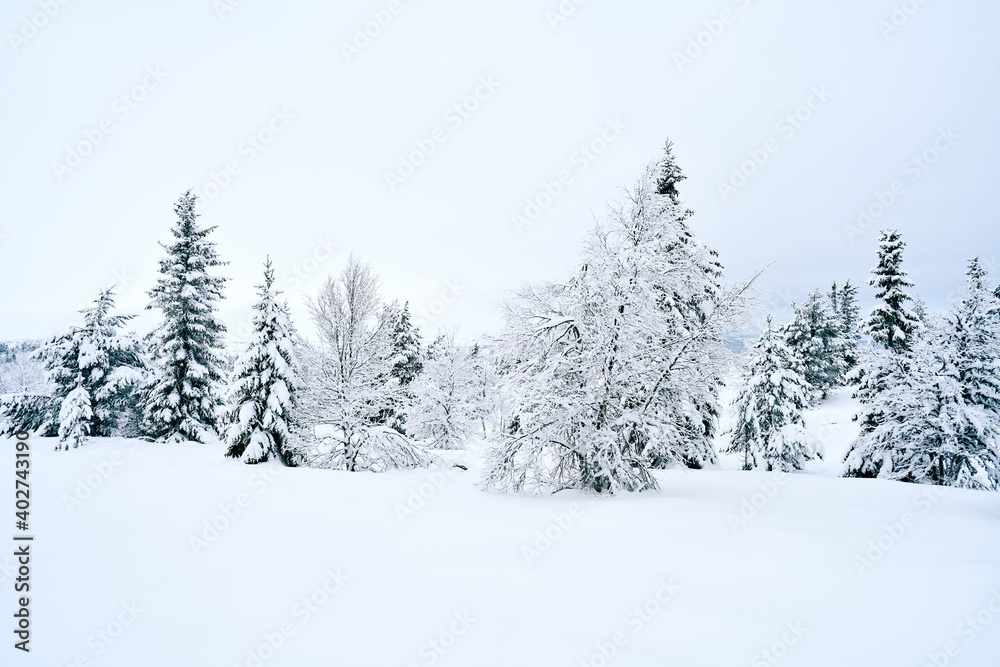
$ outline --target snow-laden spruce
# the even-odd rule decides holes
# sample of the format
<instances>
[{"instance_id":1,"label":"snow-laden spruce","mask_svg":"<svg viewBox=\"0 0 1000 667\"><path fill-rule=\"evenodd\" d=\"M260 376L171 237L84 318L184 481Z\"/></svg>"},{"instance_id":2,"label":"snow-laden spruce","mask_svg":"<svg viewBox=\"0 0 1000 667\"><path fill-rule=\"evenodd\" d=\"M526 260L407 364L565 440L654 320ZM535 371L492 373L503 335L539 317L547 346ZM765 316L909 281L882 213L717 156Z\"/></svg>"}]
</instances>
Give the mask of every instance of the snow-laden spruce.
<instances>
[{"instance_id":1,"label":"snow-laden spruce","mask_svg":"<svg viewBox=\"0 0 1000 667\"><path fill-rule=\"evenodd\" d=\"M876 288L876 304L863 326L863 330L871 339L871 352L848 376L849 382L858 385L854 396L866 405L880 403L879 394L891 388L893 377L905 365L904 360L894 360L893 355L907 356L915 339L923 327L919 318L910 305L914 300L907 290L913 285L902 268L902 252L906 245L896 230L882 230L878 250L879 264L871 270L872 276L868 283ZM870 432L878 425L881 413L876 409L865 411L864 417L859 417L863 434Z\"/></svg>"},{"instance_id":2,"label":"snow-laden spruce","mask_svg":"<svg viewBox=\"0 0 1000 667\"><path fill-rule=\"evenodd\" d=\"M905 354L894 354L880 347L872 353L881 360L888 385L877 395L877 401L866 404L860 419L875 426L861 433L846 456L847 476L868 477L980 489L1000 489L1000 419L996 412L967 402L955 365L956 355L955 342L946 322L941 321L937 326L910 340L911 350Z\"/></svg>"},{"instance_id":3,"label":"snow-laden spruce","mask_svg":"<svg viewBox=\"0 0 1000 667\"><path fill-rule=\"evenodd\" d=\"M407 434L408 410L415 400L411 385L423 371L423 354L421 350L421 336L418 328L412 325L408 301L401 310L394 307L390 323L392 346L396 356L391 372L392 376L397 379L402 389L401 394L403 398L396 406L388 410L380 419L402 434Z\"/></svg>"},{"instance_id":4,"label":"snow-laden spruce","mask_svg":"<svg viewBox=\"0 0 1000 667\"><path fill-rule=\"evenodd\" d=\"M482 389L476 357L479 349L463 346L456 341L456 334L453 329L439 336L428 348L422 372L413 385L413 391L416 398L413 410L414 436L427 441L430 447L441 449L461 449L477 429L482 411Z\"/></svg>"},{"instance_id":5,"label":"snow-laden spruce","mask_svg":"<svg viewBox=\"0 0 1000 667\"><path fill-rule=\"evenodd\" d=\"M92 435L94 416L90 394L82 385L82 377L77 386L71 390L61 404L59 415L58 441L56 445L56 450L69 450L78 447L85 442L86 437Z\"/></svg>"},{"instance_id":6,"label":"snow-laden spruce","mask_svg":"<svg viewBox=\"0 0 1000 667\"><path fill-rule=\"evenodd\" d=\"M226 408L221 422L228 456L252 465L275 458L286 465L294 465L290 444L289 420L295 407L296 381L294 375L295 365L293 343L294 332L285 303L277 299L279 294L274 288L274 271L269 259L265 262L264 281L258 288L259 298L253 307L254 313L251 319L251 333L244 350L237 360L229 382Z\"/></svg>"},{"instance_id":7,"label":"snow-laden spruce","mask_svg":"<svg viewBox=\"0 0 1000 667\"><path fill-rule=\"evenodd\" d=\"M384 306L379 291L379 281L371 268L352 255L338 277L328 279L308 305L319 336L318 344L304 343L299 356L302 370L299 400L302 426L296 450L304 465L351 471L418 467L430 464L430 459L424 451L386 423L392 416L405 411L409 395L393 371L400 359L393 343L393 324L397 321L398 309L394 304Z\"/></svg>"},{"instance_id":8,"label":"snow-laden spruce","mask_svg":"<svg viewBox=\"0 0 1000 667\"><path fill-rule=\"evenodd\" d=\"M64 404L75 391L77 407L72 413L74 419L83 420L81 433L94 436L137 436L139 401L137 391L144 378L144 362L140 343L133 333L122 330L134 316L110 314L115 304L113 289L101 290L91 307L80 310L84 324L71 326L66 332L54 337L34 351L33 356L45 366L50 394L36 394L13 397L4 403L4 429L38 431L43 435L61 435ZM87 396L85 411L81 392Z\"/></svg>"},{"instance_id":9,"label":"snow-laden spruce","mask_svg":"<svg viewBox=\"0 0 1000 667\"><path fill-rule=\"evenodd\" d=\"M870 336L872 343L895 352L909 350L911 340L920 327L920 318L909 304L913 303L913 297L906 291L914 284L907 278L907 274L902 268L902 253L905 246L898 231L894 230L882 230L879 245L879 264L871 270L872 276L868 283L876 288L877 305L871 312L864 325L864 331Z\"/></svg>"},{"instance_id":10,"label":"snow-laden spruce","mask_svg":"<svg viewBox=\"0 0 1000 667\"><path fill-rule=\"evenodd\" d=\"M678 176L667 146L668 159L650 164L621 205L614 206L587 238L582 266L566 282L527 286L505 303L507 325L497 347L507 366L501 380L512 409L507 429L497 434L483 475L486 488L502 491L552 492L563 488L584 488L598 493L656 489L651 469L676 464L700 465L717 460L712 441L717 411L717 389L728 357L722 337L743 322L749 280L725 291L717 285L720 269L715 253L694 238L684 221L691 214L670 194Z\"/></svg>"},{"instance_id":11,"label":"snow-laden spruce","mask_svg":"<svg viewBox=\"0 0 1000 667\"><path fill-rule=\"evenodd\" d=\"M795 307L795 319L785 327L784 336L786 344L801 360L805 379L816 399L826 398L830 391L843 383L846 366L845 352L846 348L841 317L833 312L825 297L818 289L807 296L804 304Z\"/></svg>"},{"instance_id":12,"label":"snow-laden spruce","mask_svg":"<svg viewBox=\"0 0 1000 667\"><path fill-rule=\"evenodd\" d=\"M153 359L152 374L145 387L146 401L143 427L147 435L161 441L209 441L216 436L216 412L219 405L218 389L223 363L220 354L225 327L216 316L217 304L222 298L222 288L227 278L210 274L208 270L226 264L218 258L215 244L206 238L216 227L200 227L197 223L197 196L188 190L175 202L176 223L172 230L174 243L161 245L168 255L160 261L160 277L149 293L151 301L146 309L161 309L164 319L151 336Z\"/></svg>"},{"instance_id":13,"label":"snow-laden spruce","mask_svg":"<svg viewBox=\"0 0 1000 667\"><path fill-rule=\"evenodd\" d=\"M857 303L857 288L848 279L839 289L835 281L829 294L829 301L832 312L839 322L841 331L843 367L843 379L847 379L851 371L857 366L860 355L860 341L861 337L859 313L860 309Z\"/></svg>"},{"instance_id":14,"label":"snow-laden spruce","mask_svg":"<svg viewBox=\"0 0 1000 667\"><path fill-rule=\"evenodd\" d=\"M955 371L962 388L966 402L1000 414L1000 296L1000 287L991 292L987 284L987 273L977 258L970 260L967 275L967 291L961 302L952 306L948 316L948 323L953 337Z\"/></svg>"},{"instance_id":15,"label":"snow-laden spruce","mask_svg":"<svg viewBox=\"0 0 1000 667\"><path fill-rule=\"evenodd\" d=\"M802 411L809 405L812 388L806 379L800 358L772 328L768 317L768 326L754 346L746 360L739 394L734 402L736 421L730 445L726 452L743 456L744 470L757 469L787 471L801 469L806 461L822 454L806 431Z\"/></svg>"},{"instance_id":16,"label":"snow-laden spruce","mask_svg":"<svg viewBox=\"0 0 1000 667\"><path fill-rule=\"evenodd\" d=\"M1000 304L985 282L986 275L975 259L970 264L966 295L960 303L953 305L947 317L929 318L929 324L908 337L908 347L899 351L876 345L866 363L864 408L859 417L863 431L846 456L847 475L983 489L1000 489L1000 415L996 408L997 388L1000 384L1000 327L997 322Z\"/></svg>"}]
</instances>

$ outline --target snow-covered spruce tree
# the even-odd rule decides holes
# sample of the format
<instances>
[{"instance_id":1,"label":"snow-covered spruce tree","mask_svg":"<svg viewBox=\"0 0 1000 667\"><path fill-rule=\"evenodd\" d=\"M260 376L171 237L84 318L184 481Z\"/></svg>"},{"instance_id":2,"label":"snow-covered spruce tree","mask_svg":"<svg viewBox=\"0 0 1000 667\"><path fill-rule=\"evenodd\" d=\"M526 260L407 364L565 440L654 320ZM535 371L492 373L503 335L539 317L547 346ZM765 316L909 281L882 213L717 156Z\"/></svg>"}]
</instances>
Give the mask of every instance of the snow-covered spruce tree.
<instances>
[{"instance_id":1,"label":"snow-covered spruce tree","mask_svg":"<svg viewBox=\"0 0 1000 667\"><path fill-rule=\"evenodd\" d=\"M300 415L303 428L296 450L305 465L351 471L420 467L431 461L424 451L386 423L386 416L393 414L406 400L406 391L392 371L399 359L394 348L392 335L397 307L383 305L379 292L379 281L371 268L352 255L338 278L329 278L309 305L320 339L318 344L303 344L300 356L302 372L299 395Z\"/></svg>"},{"instance_id":2,"label":"snow-covered spruce tree","mask_svg":"<svg viewBox=\"0 0 1000 667\"><path fill-rule=\"evenodd\" d=\"M140 343L132 333L123 331L124 326L135 316L110 314L115 305L113 290L109 288L101 291L92 306L81 311L84 320L82 326L72 326L67 332L54 337L35 351L35 356L45 365L52 394L46 410L58 413L57 424L63 423L61 407L78 388L87 396L87 410L78 409L73 413L77 419L86 418L84 434L95 436L132 435L130 424L135 420L131 413L138 401L136 393L144 378L144 363ZM84 404L78 395L78 407Z\"/></svg>"},{"instance_id":3,"label":"snow-covered spruce tree","mask_svg":"<svg viewBox=\"0 0 1000 667\"><path fill-rule=\"evenodd\" d=\"M415 399L410 386L423 370L423 359L421 349L421 336L418 328L412 325L407 301L401 310L393 305L390 313L392 346L396 356L391 373L403 389L400 395L401 399L396 405L387 409L380 419L402 434L407 434L405 426L407 422L409 409Z\"/></svg>"},{"instance_id":4,"label":"snow-covered spruce tree","mask_svg":"<svg viewBox=\"0 0 1000 667\"><path fill-rule=\"evenodd\" d=\"M258 286L258 297L251 320L252 331L245 349L238 358L229 382L226 407L221 424L227 449L226 455L252 465L275 457L285 465L294 465L290 444L289 418L295 407L296 381L294 375L293 329L285 303L278 300L279 293L274 288L274 270L268 257L264 270L264 282Z\"/></svg>"},{"instance_id":5,"label":"snow-covered spruce tree","mask_svg":"<svg viewBox=\"0 0 1000 667\"><path fill-rule=\"evenodd\" d=\"M785 343L802 361L805 379L816 398L826 398L831 389L842 384L844 380L845 364L845 348L841 318L833 313L819 290L814 290L802 306L795 306L795 318L784 330Z\"/></svg>"},{"instance_id":6,"label":"snow-covered spruce tree","mask_svg":"<svg viewBox=\"0 0 1000 667\"><path fill-rule=\"evenodd\" d=\"M961 302L952 306L947 319L953 342L955 371L966 402L1000 414L1000 300L987 286L987 274L976 257L969 262L966 293Z\"/></svg>"},{"instance_id":7,"label":"snow-covered spruce tree","mask_svg":"<svg viewBox=\"0 0 1000 667\"><path fill-rule=\"evenodd\" d=\"M887 383L864 407L860 419L866 426L847 454L845 476L868 477L980 489L1000 489L1000 451L997 446L1000 435L1000 414L967 401L956 364L961 355L959 351L959 334L947 320L941 320L918 335L911 337L909 350L903 355L878 346L872 352L880 364Z\"/></svg>"},{"instance_id":8,"label":"snow-covered spruce tree","mask_svg":"<svg viewBox=\"0 0 1000 667\"><path fill-rule=\"evenodd\" d=\"M853 370L848 380L858 386L853 396L866 405L874 405L875 409L867 409L858 417L863 433L870 432L878 425L882 415L877 406L882 403L878 395L898 381L897 374L905 370L909 362L903 359L894 359L894 356L907 356L923 325L910 306L913 300L906 289L913 285L902 268L902 251L905 245L895 230L882 230L879 246L879 263L873 270L869 284L877 288L876 296L878 302L863 325L864 331L870 336L872 349L865 359Z\"/></svg>"},{"instance_id":9,"label":"snow-covered spruce tree","mask_svg":"<svg viewBox=\"0 0 1000 667\"><path fill-rule=\"evenodd\" d=\"M728 290L715 289L714 254L693 238L683 221L687 214L670 196L660 194L661 165L652 163L626 197L587 238L583 265L565 282L527 287L506 303L507 326L497 345L506 366L500 380L512 407L507 427L497 432L484 475L484 485L491 490L544 492L577 487L600 493L656 489L652 467L715 459L710 440L706 442L700 398L711 392L712 381L721 376L727 354L722 337L742 322L749 281Z\"/></svg>"},{"instance_id":10,"label":"snow-covered spruce tree","mask_svg":"<svg viewBox=\"0 0 1000 667\"><path fill-rule=\"evenodd\" d=\"M59 417L58 442L56 446L56 451L76 448L83 444L87 436L92 435L92 425L94 421L94 414L90 395L82 383L82 376L76 387L72 389L61 403Z\"/></svg>"},{"instance_id":11,"label":"snow-covered spruce tree","mask_svg":"<svg viewBox=\"0 0 1000 667\"><path fill-rule=\"evenodd\" d=\"M897 353L909 350L911 340L920 327L919 319L909 305L914 300L906 290L914 285L902 269L902 252L906 245L896 230L882 230L879 245L879 264L871 270L872 276L868 283L876 288L876 297L879 302L870 314L864 325L864 331L870 336L873 343Z\"/></svg>"},{"instance_id":12,"label":"snow-covered spruce tree","mask_svg":"<svg viewBox=\"0 0 1000 667\"><path fill-rule=\"evenodd\" d=\"M760 337L747 358L742 377L741 389L734 403L737 417L730 446L725 451L743 456L744 470L756 469L788 471L802 468L803 463L821 453L816 450L812 439L805 430L802 412L809 404L812 389L805 378L801 360L772 328L770 316L767 321L768 328Z\"/></svg>"},{"instance_id":13,"label":"snow-covered spruce tree","mask_svg":"<svg viewBox=\"0 0 1000 667\"><path fill-rule=\"evenodd\" d=\"M156 440L176 442L186 440L204 442L216 436L216 411L219 405L218 390L223 362L220 356L221 339L226 327L216 317L217 304L222 298L222 288L227 278L207 273L210 269L226 264L217 258L216 243L206 240L215 227L201 227L197 224L196 195L189 190L173 206L178 219L172 231L174 243L162 245L168 255L159 261L161 276L149 294L151 301L146 309L161 309L164 320L151 335L153 358L152 374L145 387L144 431Z\"/></svg>"},{"instance_id":14,"label":"snow-covered spruce tree","mask_svg":"<svg viewBox=\"0 0 1000 667\"><path fill-rule=\"evenodd\" d=\"M412 325L408 301L401 310L393 318L392 340L394 352L399 356L393 366L392 375L397 378L403 386L409 385L416 379L423 369L423 364L421 350L421 338L419 329Z\"/></svg>"},{"instance_id":15,"label":"snow-covered spruce tree","mask_svg":"<svg viewBox=\"0 0 1000 667\"><path fill-rule=\"evenodd\" d=\"M853 285L847 279L838 291L836 283L833 284L831 294L831 303L835 304L834 315L839 318L843 347L844 369L844 378L845 380L852 369L858 364L860 356L860 341L861 335L859 314L860 310L857 301L857 287Z\"/></svg>"},{"instance_id":16,"label":"snow-covered spruce tree","mask_svg":"<svg viewBox=\"0 0 1000 667\"><path fill-rule=\"evenodd\" d=\"M476 360L473 350L458 344L455 331L451 330L441 335L428 347L423 372L412 385L415 401L413 413L414 433L419 438L429 440L431 447L442 449L461 449L477 429L477 421L481 416L482 387L477 374Z\"/></svg>"},{"instance_id":17,"label":"snow-covered spruce tree","mask_svg":"<svg viewBox=\"0 0 1000 667\"><path fill-rule=\"evenodd\" d=\"M673 142L666 140L662 157L656 166L657 173L656 193L669 199L674 208L678 240L663 249L665 253L679 255L690 253L700 273L696 290L678 290L663 302L665 307L679 310L683 319L696 321L702 326L722 292L723 267L715 249L699 243L687 224L687 220L694 215L694 211L683 206L677 186L685 177L673 154ZM723 383L721 374L706 373L700 382L687 387L684 393L676 397L682 408L678 411L679 433L688 440L684 445L683 463L689 467L700 468L707 463L714 463L716 459L713 443L720 415L719 391ZM653 460L653 467L662 468L673 464L669 458Z\"/></svg>"}]
</instances>

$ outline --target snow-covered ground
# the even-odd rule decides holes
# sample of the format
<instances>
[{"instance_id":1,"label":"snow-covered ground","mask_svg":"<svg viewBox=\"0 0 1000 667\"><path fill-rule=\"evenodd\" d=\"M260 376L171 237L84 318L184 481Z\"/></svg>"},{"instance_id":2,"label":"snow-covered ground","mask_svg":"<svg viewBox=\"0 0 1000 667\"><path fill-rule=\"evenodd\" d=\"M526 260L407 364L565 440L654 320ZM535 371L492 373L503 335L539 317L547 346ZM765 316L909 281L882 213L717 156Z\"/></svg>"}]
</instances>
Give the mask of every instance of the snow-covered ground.
<instances>
[{"instance_id":1,"label":"snow-covered ground","mask_svg":"<svg viewBox=\"0 0 1000 667\"><path fill-rule=\"evenodd\" d=\"M539 499L487 494L477 488L480 450L457 454L469 468L372 474L243 465L223 458L221 446L152 444L118 439L97 440L76 451L53 453L51 440L32 438L33 545L32 580L33 638L30 656L13 650L9 630L0 664L124 666L398 666L688 666L769 665L848 666L945 665L993 667L1000 664L1000 494L835 477L854 431L852 401L842 393L808 415L809 429L826 443L827 457L792 475L743 472L731 457L715 470L658 472L662 491L595 500L573 491ZM13 610L11 549L0 555L4 607ZM3 447L3 469L14 471L10 442Z\"/></svg>"}]
</instances>

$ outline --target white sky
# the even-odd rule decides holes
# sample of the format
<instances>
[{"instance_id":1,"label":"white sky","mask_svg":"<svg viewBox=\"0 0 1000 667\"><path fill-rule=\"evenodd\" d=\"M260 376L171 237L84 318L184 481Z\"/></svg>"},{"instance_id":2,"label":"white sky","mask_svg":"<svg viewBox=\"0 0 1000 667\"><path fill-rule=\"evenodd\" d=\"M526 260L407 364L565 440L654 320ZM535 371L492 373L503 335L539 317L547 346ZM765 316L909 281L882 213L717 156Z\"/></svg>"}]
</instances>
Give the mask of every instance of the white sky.
<instances>
[{"instance_id":1,"label":"white sky","mask_svg":"<svg viewBox=\"0 0 1000 667\"><path fill-rule=\"evenodd\" d=\"M179 0L170 3L76 0L65 5L16 50L10 41L40 9L39 1L5 0L0 11L0 285L0 339L46 337L78 319L74 312L117 278L121 311L142 312L173 219L172 203L186 187L202 188L233 159L242 169L203 211L231 277L222 314L231 326L246 316L268 252L280 276L312 269L304 278L282 281L298 325L308 329L302 301L356 249L383 276L385 296L411 301L414 311L436 309L424 331L458 323L467 337L500 327L499 298L521 282L562 278L577 260L583 235L621 186L631 182L669 136L688 179L682 186L697 234L719 250L730 279L774 261L762 288L775 290L779 303L846 277L862 284L874 261L878 227L897 226L907 239L906 265L931 308L942 308L962 285L966 258L1000 259L997 189L1000 105L1000 5L991 1L903 2L917 11L898 30L883 37L877 22L890 18L894 1L859 0L825 3L761 0L678 2L587 0L553 30L545 16L560 0L480 2L402 0L391 22L349 63L340 48L389 1L343 2L244 0L221 20L212 0ZM510 217L564 168L574 180L534 223L518 234ZM446 138L416 172L391 193L384 175L439 126ZM771 137L779 150L725 202L717 184ZM851 243L843 230L897 178L906 188L878 221ZM570 157L615 117L627 127L581 174ZM52 166L103 122L114 129L60 182ZM673 57L726 9L731 20L694 61L680 71ZM959 136L915 182L903 165L932 145L942 127ZM476 89L481 76L500 84L457 128L443 114ZM815 86L832 93L791 136L775 123L805 102ZM251 161L243 141L267 127L277 108L295 116ZM148 67L168 74L127 110L116 100L143 82ZM144 331L156 317L146 312L136 326Z\"/></svg>"}]
</instances>

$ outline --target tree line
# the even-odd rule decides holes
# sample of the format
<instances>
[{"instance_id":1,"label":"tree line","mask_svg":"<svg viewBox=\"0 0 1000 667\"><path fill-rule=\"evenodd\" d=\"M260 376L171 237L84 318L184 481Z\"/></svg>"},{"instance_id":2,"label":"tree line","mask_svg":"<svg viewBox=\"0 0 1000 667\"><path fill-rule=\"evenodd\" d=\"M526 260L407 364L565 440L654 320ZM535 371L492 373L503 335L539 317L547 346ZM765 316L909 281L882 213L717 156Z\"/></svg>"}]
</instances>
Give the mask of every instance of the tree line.
<instances>
[{"instance_id":1,"label":"tree line","mask_svg":"<svg viewBox=\"0 0 1000 667\"><path fill-rule=\"evenodd\" d=\"M757 274L727 285L718 253L695 237L676 186L685 179L668 142L660 158L651 162L585 237L582 262L563 280L524 286L504 300L505 329L482 345L464 345L452 329L425 345L406 304L384 299L374 269L354 255L306 301L316 337L300 336L275 285L273 264L267 258L251 315L251 333L234 360L225 357L225 327L216 315L227 278L214 273L225 264L198 218L196 194L185 192L174 205L176 219L147 308L160 312L161 322L144 338L126 330L133 316L114 314L114 290L102 290L78 324L32 351L32 359L45 366L45 378L0 395L0 433L24 430L58 438L57 449L77 448L92 436L140 437L160 442L225 442L227 456L252 464L274 459L285 465L372 471L435 465L438 450L463 448L474 437L489 441L482 487L501 492L548 493L571 487L607 494L658 488L653 471L673 466L702 467L717 464L721 389L736 364L739 374L732 438L724 453L739 455L746 469L795 470L824 452L806 431L803 412L846 384L861 402L860 434L845 458L845 475L978 488L1000 487L1000 288L991 290L979 261L969 262L967 294L944 315L930 315L907 291L912 286L901 266L904 244L896 231L883 231L871 279L878 305L862 320L851 282L812 292L786 323L768 323L754 347L737 360L727 346L727 337L750 326L755 311Z\"/></svg>"}]
</instances>

